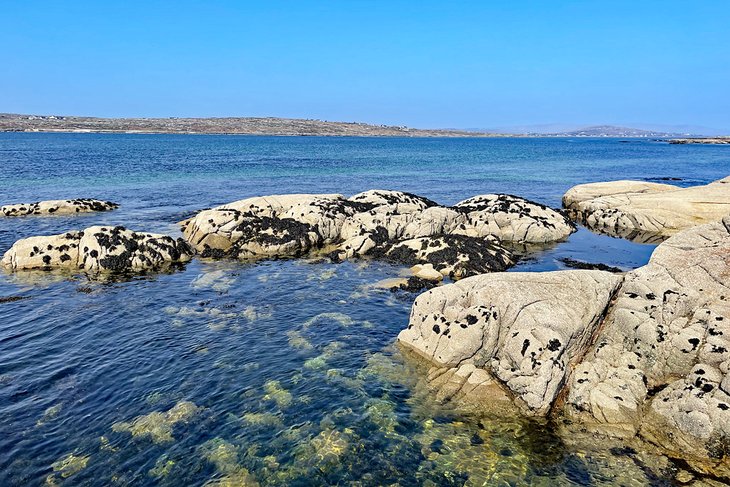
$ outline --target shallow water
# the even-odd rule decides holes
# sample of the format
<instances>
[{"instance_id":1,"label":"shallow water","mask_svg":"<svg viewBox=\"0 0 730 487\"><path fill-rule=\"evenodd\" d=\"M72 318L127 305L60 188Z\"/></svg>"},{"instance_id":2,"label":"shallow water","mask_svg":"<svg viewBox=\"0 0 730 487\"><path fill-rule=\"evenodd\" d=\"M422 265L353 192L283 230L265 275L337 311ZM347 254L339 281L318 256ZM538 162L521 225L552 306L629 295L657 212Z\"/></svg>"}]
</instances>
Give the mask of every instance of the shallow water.
<instances>
[{"instance_id":1,"label":"shallow water","mask_svg":"<svg viewBox=\"0 0 730 487\"><path fill-rule=\"evenodd\" d=\"M376 289L371 284L398 275L399 267L375 262L326 263L301 260L256 263L194 261L170 272L102 282L48 273L0 274L0 295L28 298L0 305L0 485L201 485L209 481L224 485L391 485L555 485L656 484L668 479L671 472L650 468L620 450L599 447L588 451L562 443L549 425L514 419L464 417L430 403L415 368L393 345L396 334L406 325L413 296ZM24 218L0 220L0 252L19 238L100 224L121 224L139 230L177 233L175 222L199 209L257 194L296 192L356 192L376 187L411 191L448 204L482 193L499 191L522 195L556 207L566 188L590 180L680 177L678 184L700 184L725 176L730 166L730 151L723 147L675 146L647 141L544 139L449 140L37 134L0 134L0 203L71 197L99 197L123 204L117 212L76 217ZM565 242L536 253L514 268L531 271L559 269L562 256L628 268L644 265L653 248L580 230Z\"/></svg>"}]
</instances>

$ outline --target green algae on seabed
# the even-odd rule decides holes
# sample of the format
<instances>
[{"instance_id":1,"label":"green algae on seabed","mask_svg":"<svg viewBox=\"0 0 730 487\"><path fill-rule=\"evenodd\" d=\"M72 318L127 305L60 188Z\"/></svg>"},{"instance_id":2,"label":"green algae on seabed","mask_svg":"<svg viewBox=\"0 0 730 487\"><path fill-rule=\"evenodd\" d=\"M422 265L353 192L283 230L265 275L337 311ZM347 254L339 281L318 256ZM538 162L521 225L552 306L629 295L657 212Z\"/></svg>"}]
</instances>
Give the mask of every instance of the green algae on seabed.
<instances>
[{"instance_id":1,"label":"green algae on seabed","mask_svg":"<svg viewBox=\"0 0 730 487\"><path fill-rule=\"evenodd\" d=\"M321 356L314 357L307 360L303 363L304 368L315 370L321 370L327 367L327 363L325 357Z\"/></svg>"},{"instance_id":2,"label":"green algae on seabed","mask_svg":"<svg viewBox=\"0 0 730 487\"><path fill-rule=\"evenodd\" d=\"M54 405L47 408L44 412L43 416L36 422L36 426L38 427L42 426L50 421L54 420L58 415L62 408L62 402Z\"/></svg>"},{"instance_id":3,"label":"green algae on seabed","mask_svg":"<svg viewBox=\"0 0 730 487\"><path fill-rule=\"evenodd\" d=\"M365 413L366 417L375 425L377 426L379 431L387 437L395 437L400 438L403 436L396 433L396 428L398 424L398 418L396 412L396 404L386 399L372 399L366 403Z\"/></svg>"},{"instance_id":4,"label":"green algae on seabed","mask_svg":"<svg viewBox=\"0 0 730 487\"><path fill-rule=\"evenodd\" d=\"M300 331L295 330L291 330L286 333L288 338L288 342L289 346L296 349L305 350L310 350L315 347L304 337Z\"/></svg>"},{"instance_id":5,"label":"green algae on seabed","mask_svg":"<svg viewBox=\"0 0 730 487\"><path fill-rule=\"evenodd\" d=\"M174 466L175 462L169 459L167 454L163 454L157 460L154 467L148 471L148 474L153 477L160 478L167 477Z\"/></svg>"},{"instance_id":6,"label":"green algae on seabed","mask_svg":"<svg viewBox=\"0 0 730 487\"><path fill-rule=\"evenodd\" d=\"M54 462L51 466L55 474L49 474L46 478L46 485L57 485L56 481L58 480L57 475L64 479L76 474L86 468L86 467L91 456L78 456L74 454L69 454Z\"/></svg>"},{"instance_id":7,"label":"green algae on seabed","mask_svg":"<svg viewBox=\"0 0 730 487\"><path fill-rule=\"evenodd\" d=\"M253 322L258 320L270 318L273 314L270 310L262 310L262 307L258 307L250 305L248 305L240 315L246 319L250 322Z\"/></svg>"},{"instance_id":8,"label":"green algae on seabed","mask_svg":"<svg viewBox=\"0 0 730 487\"><path fill-rule=\"evenodd\" d=\"M343 313L337 312L329 312L325 313L321 313L309 319L303 324L302 328L306 330L313 325L318 323L322 321L332 321L336 322L340 325L346 327L351 325L355 322L350 316Z\"/></svg>"},{"instance_id":9,"label":"green algae on seabed","mask_svg":"<svg viewBox=\"0 0 730 487\"><path fill-rule=\"evenodd\" d=\"M130 422L119 422L112 425L113 432L127 432L131 433L133 437L141 437L150 436L154 443L162 443L175 441L172 432L173 426L179 423L186 423L204 408L202 408L189 401L181 401L167 411L163 412L158 411L154 411L146 415L139 416Z\"/></svg>"},{"instance_id":10,"label":"green algae on seabed","mask_svg":"<svg viewBox=\"0 0 730 487\"><path fill-rule=\"evenodd\" d=\"M264 389L266 393L263 397L264 400L274 401L280 409L283 409L289 407L293 401L293 397L291 393L282 387L280 381L276 380L269 380L264 385Z\"/></svg>"},{"instance_id":11,"label":"green algae on seabed","mask_svg":"<svg viewBox=\"0 0 730 487\"><path fill-rule=\"evenodd\" d=\"M199 447L203 457L215 466L218 473L224 476L211 479L204 484L207 486L234 487L251 487L259 485L255 478L244 466L239 463L239 448L224 439L217 437L206 442Z\"/></svg>"},{"instance_id":12,"label":"green algae on seabed","mask_svg":"<svg viewBox=\"0 0 730 487\"><path fill-rule=\"evenodd\" d=\"M281 417L277 415L270 413L259 413L249 412L243 414L241 419L246 423L250 425L257 426L263 426L280 428L283 427L283 423Z\"/></svg>"},{"instance_id":13,"label":"green algae on seabed","mask_svg":"<svg viewBox=\"0 0 730 487\"><path fill-rule=\"evenodd\" d=\"M211 289L218 292L223 293L228 291L236 281L235 277L228 276L226 270L220 270L199 274L191 283L191 287L198 289Z\"/></svg>"},{"instance_id":14,"label":"green algae on seabed","mask_svg":"<svg viewBox=\"0 0 730 487\"><path fill-rule=\"evenodd\" d=\"M327 368L327 361L334 357L338 352L344 348L345 344L339 341L332 341L323 348L323 352L317 356L309 359L304 362L304 368L315 370L321 370Z\"/></svg>"},{"instance_id":15,"label":"green algae on seabed","mask_svg":"<svg viewBox=\"0 0 730 487\"><path fill-rule=\"evenodd\" d=\"M307 280L308 281L313 281L317 280L322 281L326 281L336 276L338 270L334 267L325 270L324 271L311 273Z\"/></svg>"}]
</instances>

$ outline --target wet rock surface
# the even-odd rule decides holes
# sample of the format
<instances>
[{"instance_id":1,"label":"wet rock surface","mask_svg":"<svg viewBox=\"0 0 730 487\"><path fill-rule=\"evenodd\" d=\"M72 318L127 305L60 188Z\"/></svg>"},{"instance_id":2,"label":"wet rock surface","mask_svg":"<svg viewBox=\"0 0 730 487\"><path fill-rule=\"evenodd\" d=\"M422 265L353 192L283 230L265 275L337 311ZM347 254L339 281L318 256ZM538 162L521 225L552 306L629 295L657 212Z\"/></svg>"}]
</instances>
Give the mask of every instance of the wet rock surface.
<instances>
[{"instance_id":1,"label":"wet rock surface","mask_svg":"<svg viewBox=\"0 0 730 487\"><path fill-rule=\"evenodd\" d=\"M600 271L558 271L542 273L507 273L476 276L426 292L417 298L413 306L408 327L398 335L399 342L411 348L437 366L457 369L466 378L478 373L480 383L498 381L515 397L519 405L529 414L544 415L549 411L567 376L570 362L580 356L587 347L614 292L622 280L614 274Z\"/></svg>"},{"instance_id":2,"label":"wet rock surface","mask_svg":"<svg viewBox=\"0 0 730 487\"><path fill-rule=\"evenodd\" d=\"M460 278L480 273L504 269L513 264L513 256L501 243L541 243L562 240L576 229L565 216L542 205L509 195L487 195L471 198L451 207L445 207L417 195L395 191L371 190L346 198L341 195L283 195L251 198L203 211L181 224L184 236L203 257L233 257L241 259L296 257L319 252L326 253L335 260L369 256L401 262L408 265L429 264L446 276Z\"/></svg>"},{"instance_id":3,"label":"wet rock surface","mask_svg":"<svg viewBox=\"0 0 730 487\"><path fill-rule=\"evenodd\" d=\"M602 263L595 263L582 261L566 257L558 260L562 263L567 267L574 269L595 270L599 270L616 273L620 273L624 271L617 267L607 265Z\"/></svg>"},{"instance_id":4,"label":"wet rock surface","mask_svg":"<svg viewBox=\"0 0 730 487\"><path fill-rule=\"evenodd\" d=\"M185 262L191 259L193 251L185 241L164 235L135 232L122 227L112 227L94 226L81 231L73 231L57 235L31 237L17 241L4 255L1 262L3 267L9 270L41 269L46 270L56 269L83 270L91 272L105 271L120 272L159 268L167 264Z\"/></svg>"},{"instance_id":5,"label":"wet rock surface","mask_svg":"<svg viewBox=\"0 0 730 487\"><path fill-rule=\"evenodd\" d=\"M730 478L727 455L730 435L730 294L730 216L721 221L689 229L669 239L657 248L646 266L628 273L595 346L575 370L570 382L565 411L566 417L596 431L614 435L631 436L638 434L676 458L685 458L694 468Z\"/></svg>"},{"instance_id":6,"label":"wet rock surface","mask_svg":"<svg viewBox=\"0 0 730 487\"><path fill-rule=\"evenodd\" d=\"M12 204L8 205L0 206L0 216L10 217L15 216L40 215L70 215L78 213L98 212L109 211L118 208L118 204L107 201L92 199L71 199L67 200L52 200L29 203Z\"/></svg>"},{"instance_id":7,"label":"wet rock surface","mask_svg":"<svg viewBox=\"0 0 730 487\"><path fill-rule=\"evenodd\" d=\"M730 213L730 176L707 185L682 188L671 185L638 181L620 181L584 184L573 187L563 197L563 204L572 218L591 229L612 235L646 243L657 243L684 229L718 220Z\"/></svg>"}]
</instances>

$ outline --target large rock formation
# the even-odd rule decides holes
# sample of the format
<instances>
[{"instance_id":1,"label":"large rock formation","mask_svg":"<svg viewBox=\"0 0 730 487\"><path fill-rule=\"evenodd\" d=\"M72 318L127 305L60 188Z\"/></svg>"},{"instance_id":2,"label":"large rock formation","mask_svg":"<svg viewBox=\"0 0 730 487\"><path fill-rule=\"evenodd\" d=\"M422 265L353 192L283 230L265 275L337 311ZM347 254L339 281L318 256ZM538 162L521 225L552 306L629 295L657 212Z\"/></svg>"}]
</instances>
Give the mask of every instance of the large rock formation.
<instances>
[{"instance_id":1,"label":"large rock formation","mask_svg":"<svg viewBox=\"0 0 730 487\"><path fill-rule=\"evenodd\" d=\"M444 274L456 278L494 270L502 270L513 263L511 253L499 243L543 243L562 239L574 232L574 226L561 214L542 205L509 195L488 195L472 198L451 207L444 207L417 195L393 191L371 190L348 198L338 195L279 195L246 199L201 212L191 219L182 223L184 237L205 257L229 256L244 259L294 257L316 252L326 252L336 259L369 256L398 260L409 265L430 263Z\"/></svg>"},{"instance_id":2,"label":"large rock formation","mask_svg":"<svg viewBox=\"0 0 730 487\"><path fill-rule=\"evenodd\" d=\"M483 410L503 409L510 399L528 414L543 415L552 411L567 433L597 434L648 441L670 457L684 460L695 470L730 481L730 215L722 220L688 229L659 244L648 264L623 276L599 271L571 271L536 273L505 273L476 276L426 292L415 299L408 328L400 333L398 341L425 358L432 366L428 376L440 400L453 400L475 395Z\"/></svg>"},{"instance_id":3,"label":"large rock formation","mask_svg":"<svg viewBox=\"0 0 730 487\"><path fill-rule=\"evenodd\" d=\"M0 216L8 217L13 216L38 215L66 215L79 213L109 211L118 208L118 204L106 201L91 199L73 199L71 200L52 200L29 203L24 203L7 205L0 207Z\"/></svg>"},{"instance_id":4,"label":"large rock formation","mask_svg":"<svg viewBox=\"0 0 730 487\"><path fill-rule=\"evenodd\" d=\"M642 241L660 241L686 228L719 220L730 213L730 177L706 185L684 188L663 184L634 181L621 181L584 184L573 187L563 196L563 204L572 218L584 224L591 229L614 235Z\"/></svg>"},{"instance_id":5,"label":"large rock formation","mask_svg":"<svg viewBox=\"0 0 730 487\"><path fill-rule=\"evenodd\" d=\"M573 373L565 406L565 415L575 423L589 426L592 431L625 436L640 435L664 450L668 455L688 460L696 468L730 478L730 464L727 455L730 450L730 216L721 221L689 229L667 240L656 249L647 265L628 274L594 347Z\"/></svg>"},{"instance_id":6,"label":"large rock formation","mask_svg":"<svg viewBox=\"0 0 730 487\"><path fill-rule=\"evenodd\" d=\"M505 273L474 276L449 285L433 289L419 296L414 303L408 327L398 335L399 342L411 348L437 366L456 369L455 376L478 373L482 385L489 378L499 380L514 396L526 412L537 415L546 415L563 385L571 362L579 359L587 347L614 292L621 282L621 277L602 271L560 271L541 273Z\"/></svg>"},{"instance_id":7,"label":"large rock formation","mask_svg":"<svg viewBox=\"0 0 730 487\"><path fill-rule=\"evenodd\" d=\"M120 227L110 227L94 226L81 231L74 231L59 235L31 237L17 241L4 255L1 262L4 267L9 270L38 269L46 270L63 268L70 269L82 269L88 271L112 271L116 272L157 268L170 263L186 262L191 259L193 251L185 241L162 235L136 232Z\"/></svg>"}]
</instances>

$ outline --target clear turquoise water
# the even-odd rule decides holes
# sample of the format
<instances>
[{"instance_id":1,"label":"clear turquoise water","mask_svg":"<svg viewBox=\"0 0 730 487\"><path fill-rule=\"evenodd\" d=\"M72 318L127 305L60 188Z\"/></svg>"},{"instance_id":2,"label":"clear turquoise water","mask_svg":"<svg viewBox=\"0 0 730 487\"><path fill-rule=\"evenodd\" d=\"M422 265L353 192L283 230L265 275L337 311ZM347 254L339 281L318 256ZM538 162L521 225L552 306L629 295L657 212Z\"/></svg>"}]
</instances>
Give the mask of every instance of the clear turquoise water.
<instances>
[{"instance_id":1,"label":"clear turquoise water","mask_svg":"<svg viewBox=\"0 0 730 487\"><path fill-rule=\"evenodd\" d=\"M372 288L374 282L397 275L399 269L388 264L355 262L336 265L302 260L257 263L193 261L179 272L93 283L83 276L0 273L0 295L29 298L0 305L0 485L201 485L211 480L256 481L264 485L430 485L614 484L618 475L634 476L638 485L664 482L670 473L643 468L610 448L581 451L554 436L550 424L460 415L432 403L421 391L415 367L392 346L397 332L406 325L412 297ZM730 150L724 147L672 146L659 142L574 139L390 139L58 134L0 134L0 203L71 197L96 197L121 203L119 211L78 217L24 218L0 221L0 252L19 238L106 223L148 231L178 232L175 223L197 210L253 195L294 192L337 192L349 194L372 188L405 189L448 204L487 191L514 193L557 207L563 191L580 182L614 179L684 178L677 185L701 184L730 174ZM653 248L580 230L565 242L533 255L514 270L548 270L562 267L558 259L565 256L627 268L644 264ZM188 401L196 404L195 412L177 423L159 414Z\"/></svg>"}]
</instances>

